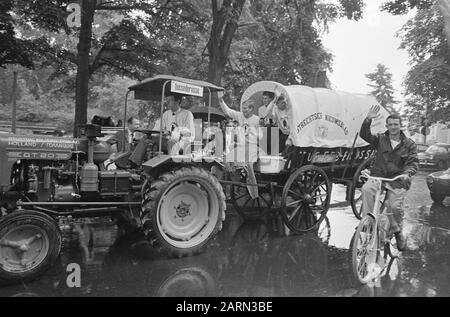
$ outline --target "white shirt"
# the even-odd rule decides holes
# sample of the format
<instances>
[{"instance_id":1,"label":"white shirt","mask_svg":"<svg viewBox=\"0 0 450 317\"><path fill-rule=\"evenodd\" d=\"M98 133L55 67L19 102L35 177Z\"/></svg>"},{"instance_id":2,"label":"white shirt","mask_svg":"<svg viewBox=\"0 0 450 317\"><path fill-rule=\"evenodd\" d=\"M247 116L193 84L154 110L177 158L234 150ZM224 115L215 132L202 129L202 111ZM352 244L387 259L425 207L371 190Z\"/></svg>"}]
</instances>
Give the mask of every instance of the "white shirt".
<instances>
[{"instance_id":1,"label":"white shirt","mask_svg":"<svg viewBox=\"0 0 450 317\"><path fill-rule=\"evenodd\" d=\"M132 144L131 143L133 142L134 136L134 132L133 132L129 130L128 131L128 143Z\"/></svg>"},{"instance_id":2,"label":"white shirt","mask_svg":"<svg viewBox=\"0 0 450 317\"><path fill-rule=\"evenodd\" d=\"M190 131L190 136L185 138L194 140L195 136L195 130L193 114L189 111L181 108L174 113L170 110L163 112L161 129L166 130L172 132L178 132L182 134Z\"/></svg>"},{"instance_id":3,"label":"white shirt","mask_svg":"<svg viewBox=\"0 0 450 317\"><path fill-rule=\"evenodd\" d=\"M395 150L395 148L399 143L400 145L400 141L396 141L392 139L390 139L391 145L393 150L394 148Z\"/></svg>"},{"instance_id":4,"label":"white shirt","mask_svg":"<svg viewBox=\"0 0 450 317\"><path fill-rule=\"evenodd\" d=\"M264 105L258 108L258 115L260 118L264 118L264 120L265 124L269 124L269 119L272 119L273 121L273 117L272 113L268 113L267 106Z\"/></svg>"},{"instance_id":5,"label":"white shirt","mask_svg":"<svg viewBox=\"0 0 450 317\"><path fill-rule=\"evenodd\" d=\"M243 113L233 110L228 107L223 103L221 106L222 109L227 116L237 121L239 125L239 130L243 130L244 134L248 140L249 143L257 144L258 139L260 135L259 127L259 123L260 119L259 116L253 115L248 118L245 117Z\"/></svg>"},{"instance_id":6,"label":"white shirt","mask_svg":"<svg viewBox=\"0 0 450 317\"><path fill-rule=\"evenodd\" d=\"M290 123L289 116L289 111L286 110L288 109L282 110L281 110L276 106L275 106L272 111L273 117L283 134L288 135L290 134L290 126L289 121Z\"/></svg>"}]
</instances>

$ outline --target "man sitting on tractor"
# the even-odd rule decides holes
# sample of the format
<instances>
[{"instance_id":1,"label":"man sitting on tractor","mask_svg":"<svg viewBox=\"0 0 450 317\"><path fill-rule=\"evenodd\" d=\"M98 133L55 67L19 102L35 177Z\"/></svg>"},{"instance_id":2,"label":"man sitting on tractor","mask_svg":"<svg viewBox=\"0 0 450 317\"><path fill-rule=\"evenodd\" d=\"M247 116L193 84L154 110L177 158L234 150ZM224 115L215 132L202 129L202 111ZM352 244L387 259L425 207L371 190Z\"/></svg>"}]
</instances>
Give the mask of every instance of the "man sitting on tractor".
<instances>
[{"instance_id":1,"label":"man sitting on tractor","mask_svg":"<svg viewBox=\"0 0 450 317\"><path fill-rule=\"evenodd\" d=\"M195 129L193 115L190 111L181 108L180 105L182 99L182 95L174 93L170 93L166 98L166 104L169 109L164 112L160 122L161 122L159 129L163 135L162 144L162 151L172 155L177 155L185 153L190 148L188 148L193 141L195 136ZM129 159L132 165L140 166L144 160L147 152L147 146L150 141L147 137L143 137L132 154ZM153 136L151 142L156 145L159 141L159 136Z\"/></svg>"},{"instance_id":2,"label":"man sitting on tractor","mask_svg":"<svg viewBox=\"0 0 450 317\"><path fill-rule=\"evenodd\" d=\"M174 93L166 96L166 104L169 109L163 113L161 124L161 131L166 139L169 154L176 155L186 152L187 147L193 142L195 135L195 130L193 114L189 111L180 107L180 104L182 100L182 95Z\"/></svg>"},{"instance_id":3,"label":"man sitting on tractor","mask_svg":"<svg viewBox=\"0 0 450 317\"><path fill-rule=\"evenodd\" d=\"M140 120L134 117L130 117L127 121L127 129L124 130L122 129L118 131L110 138L106 141L112 146L113 151L118 152L122 152L126 151L133 150L136 144L136 141L140 140L143 136L142 133L134 131L140 127Z\"/></svg>"}]
</instances>

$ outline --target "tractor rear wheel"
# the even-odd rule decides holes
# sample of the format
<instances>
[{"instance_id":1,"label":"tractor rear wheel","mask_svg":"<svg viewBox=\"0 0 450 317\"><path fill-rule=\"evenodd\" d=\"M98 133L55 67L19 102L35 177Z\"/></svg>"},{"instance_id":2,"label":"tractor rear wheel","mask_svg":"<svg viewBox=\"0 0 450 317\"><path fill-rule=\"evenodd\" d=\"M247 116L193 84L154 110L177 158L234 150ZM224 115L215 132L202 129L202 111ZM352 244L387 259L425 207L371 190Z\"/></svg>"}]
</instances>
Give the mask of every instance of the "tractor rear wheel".
<instances>
[{"instance_id":1,"label":"tractor rear wheel","mask_svg":"<svg viewBox=\"0 0 450 317\"><path fill-rule=\"evenodd\" d=\"M205 170L194 167L184 167L164 174L154 181L147 181L143 188L142 221L144 230L153 246L159 251L166 253L171 257L182 257L200 253L207 244L222 229L222 223L225 219L225 211L226 207L225 196L221 185L217 179Z\"/></svg>"}]
</instances>

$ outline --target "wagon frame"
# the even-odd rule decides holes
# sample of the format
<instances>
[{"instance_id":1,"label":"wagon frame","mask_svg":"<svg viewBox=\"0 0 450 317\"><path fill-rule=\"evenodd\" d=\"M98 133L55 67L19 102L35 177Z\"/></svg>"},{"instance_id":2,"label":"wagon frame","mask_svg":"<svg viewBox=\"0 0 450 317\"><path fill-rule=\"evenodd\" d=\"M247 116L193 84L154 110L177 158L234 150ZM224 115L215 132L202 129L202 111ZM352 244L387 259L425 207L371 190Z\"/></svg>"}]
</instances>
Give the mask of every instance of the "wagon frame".
<instances>
[{"instance_id":1,"label":"wagon frame","mask_svg":"<svg viewBox=\"0 0 450 317\"><path fill-rule=\"evenodd\" d=\"M356 217L361 218L362 209L361 188L363 184L359 177L364 169L370 169L374 162L375 150L369 145L358 140L360 123L362 124L363 116L359 119L353 117L353 127L354 139L350 146L332 147L292 146L290 153L287 157L285 167L278 173L271 174L255 171L256 182L249 182L245 180L245 173L240 180L221 180L222 184L231 185L230 194L231 202L239 214L245 219L251 218L268 210L280 214L284 223L293 233L298 234L309 232L318 229L321 223L325 218L330 205L332 184L341 184L346 186L345 200L349 202ZM267 91L275 92L279 86L286 87L274 82L260 82L252 85L244 91L241 101L241 107L246 100L253 99L258 92ZM344 97L340 100L336 98L337 103L347 107L345 100L350 102L349 107L353 107L360 102L366 107L378 102L371 96L355 94L341 93ZM290 86L294 89L301 87L301 92L305 92L306 97L318 102L315 93L336 95L340 93L325 89L315 90L309 87L301 86ZM248 189L251 185L258 188L258 198L252 198ZM351 135L347 129L344 134ZM384 115L388 112L383 107ZM292 96L298 97L295 91ZM351 142L347 136L347 144ZM358 127L355 132L355 123ZM378 123L382 122L382 117Z\"/></svg>"},{"instance_id":2,"label":"wagon frame","mask_svg":"<svg viewBox=\"0 0 450 317\"><path fill-rule=\"evenodd\" d=\"M347 149L351 153L348 162L337 164L311 163L307 164L299 164L283 170L278 174L263 174L259 172L255 172L257 183L249 183L244 180L239 181L227 180L219 180L222 185L231 185L230 192L230 200L239 215L246 220L263 215L266 212L279 213L285 225L295 234L300 234L317 230L324 219L329 209L333 184L341 184L346 186L346 199L351 205L354 214L359 220L361 216L361 194L360 190L363 185L359 179L361 171L371 166L375 152L367 148ZM256 199L252 199L248 190L249 185L258 187L259 195ZM310 149L305 156L321 149ZM293 152L306 152L301 148L296 148ZM286 166L293 160L288 159ZM357 159L358 156L365 159Z\"/></svg>"}]
</instances>

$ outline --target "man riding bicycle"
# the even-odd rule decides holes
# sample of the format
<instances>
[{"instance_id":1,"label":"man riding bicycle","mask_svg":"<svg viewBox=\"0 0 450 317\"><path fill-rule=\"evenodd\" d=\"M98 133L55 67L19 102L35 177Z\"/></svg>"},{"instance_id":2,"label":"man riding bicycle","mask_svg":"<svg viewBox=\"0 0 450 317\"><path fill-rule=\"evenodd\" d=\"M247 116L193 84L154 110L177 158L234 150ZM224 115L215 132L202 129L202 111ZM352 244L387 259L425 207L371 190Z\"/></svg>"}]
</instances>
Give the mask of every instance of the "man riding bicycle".
<instances>
[{"instance_id":1,"label":"man riding bicycle","mask_svg":"<svg viewBox=\"0 0 450 317\"><path fill-rule=\"evenodd\" d=\"M401 118L396 114L389 115L386 119L386 125L387 131L383 134L371 135L370 126L373 119L379 117L380 106L376 105L371 107L361 127L360 132L361 138L372 145L377 151L374 165L371 170L371 175L386 178L392 178L398 175L403 175L399 179L387 185L388 191L387 214L390 225L390 233L394 233L397 243L397 249L403 252L406 248L406 242L402 232L402 225L404 213L403 209L403 205L406 194L411 185L411 177L418 171L418 161L416 144L401 131ZM370 179L362 186L362 216L373 210L375 195L377 188L376 183Z\"/></svg>"}]
</instances>

